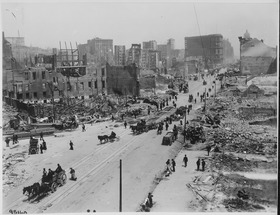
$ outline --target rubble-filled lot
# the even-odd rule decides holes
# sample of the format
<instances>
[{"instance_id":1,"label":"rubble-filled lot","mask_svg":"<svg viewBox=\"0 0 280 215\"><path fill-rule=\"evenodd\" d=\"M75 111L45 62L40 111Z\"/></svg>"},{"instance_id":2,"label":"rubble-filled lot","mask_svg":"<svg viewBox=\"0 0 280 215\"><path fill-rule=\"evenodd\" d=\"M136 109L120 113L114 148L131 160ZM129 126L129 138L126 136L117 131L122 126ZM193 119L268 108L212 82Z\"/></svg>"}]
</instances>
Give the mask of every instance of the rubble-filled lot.
<instances>
[{"instance_id":1,"label":"rubble-filled lot","mask_svg":"<svg viewBox=\"0 0 280 215\"><path fill-rule=\"evenodd\" d=\"M276 178L277 168L277 129L275 125L277 122L277 118L270 114L274 112L263 111L253 112L246 114L240 111L243 107L254 107L262 109L267 109L275 107L275 97L262 97L255 99L232 97L223 96L221 92L216 99L212 98L207 100L207 115L201 110L196 111L199 116L197 121L205 128L206 144L200 144L200 149L205 149L207 144L212 147L212 155L209 159L210 165L210 170L208 175L195 179L193 184L186 185L197 194L206 211L210 211L214 208L221 205L228 211L246 211L251 212L274 211L277 204L277 182ZM221 120L220 124L214 123L214 118L217 114ZM214 152L215 147L220 152Z\"/></svg>"}]
</instances>

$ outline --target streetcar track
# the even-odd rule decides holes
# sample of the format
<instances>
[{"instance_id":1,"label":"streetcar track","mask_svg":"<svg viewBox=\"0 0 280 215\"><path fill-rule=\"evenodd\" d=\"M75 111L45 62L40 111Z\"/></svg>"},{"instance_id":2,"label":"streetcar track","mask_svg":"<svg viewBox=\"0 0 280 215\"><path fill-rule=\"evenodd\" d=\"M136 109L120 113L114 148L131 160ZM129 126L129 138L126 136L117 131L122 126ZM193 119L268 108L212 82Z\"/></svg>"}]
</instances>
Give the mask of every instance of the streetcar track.
<instances>
[{"instance_id":1,"label":"streetcar track","mask_svg":"<svg viewBox=\"0 0 280 215\"><path fill-rule=\"evenodd\" d=\"M136 141L137 140L137 136L136 136L130 141L129 141L122 146L121 148L114 152L96 165L88 172L84 174L84 175L80 177L79 183L76 183L71 186L71 185L63 187L65 191L59 190L63 193L57 193L59 194L53 197L48 201L46 203L42 203L43 205L39 207L46 207L54 202L56 202L56 203L60 201L67 196L76 189L81 185L79 184L86 182L87 178L96 174L101 170L102 170L104 166L108 165L108 161L109 162L115 158L123 152L128 148L128 145L130 145ZM38 211L36 211L37 209L34 211L31 212L41 212L42 209Z\"/></svg>"},{"instance_id":2,"label":"streetcar track","mask_svg":"<svg viewBox=\"0 0 280 215\"><path fill-rule=\"evenodd\" d=\"M98 147L94 152L90 153L80 160L78 160L78 161L74 163L74 166L72 163L73 168L79 167L81 165L87 161L92 158L92 156L104 150L105 149L109 148L113 145L112 144L108 144L104 143L104 144L102 147ZM19 203L26 199L26 197L24 196L22 197L21 197L16 200L11 204L7 206L8 210L10 209L8 208L13 208L15 206ZM124 136L128 133L129 133L129 129L127 133L126 131L128 130L126 130L122 132L119 137L123 137Z\"/></svg>"},{"instance_id":3,"label":"streetcar track","mask_svg":"<svg viewBox=\"0 0 280 215\"><path fill-rule=\"evenodd\" d=\"M78 167L79 166L87 161L92 158L93 155L105 149L114 150L114 144L105 144L101 149L99 146L98 150L94 151L94 152L89 154L84 158L76 162L75 163L74 167ZM6 208L8 208L3 211L7 211L11 208L18 207L21 201L22 202L27 198L25 197L21 197L14 202L6 207ZM113 156L116 152L114 152L106 158L94 167L90 172L92 172L97 168L103 164L104 165L106 165L107 160L110 160L111 156L113 160L112 154ZM126 146L134 142L137 138L137 136L135 136L131 139L133 140L130 140L123 146L118 150L116 151L119 152L120 150L120 153L119 154L127 148ZM129 133L130 130L125 130L124 133L123 131L119 137L122 137ZM91 175L88 173L83 176L80 178L85 178ZM69 192L67 190L61 194ZM79 184L75 184L73 186L81 185ZM29 206L31 205L27 205L27 207ZM39 202L38 204L40 204ZM30 213L29 211L28 213ZM129 132L126 132L127 131ZM71 190L71 187L70 188Z\"/></svg>"}]
</instances>

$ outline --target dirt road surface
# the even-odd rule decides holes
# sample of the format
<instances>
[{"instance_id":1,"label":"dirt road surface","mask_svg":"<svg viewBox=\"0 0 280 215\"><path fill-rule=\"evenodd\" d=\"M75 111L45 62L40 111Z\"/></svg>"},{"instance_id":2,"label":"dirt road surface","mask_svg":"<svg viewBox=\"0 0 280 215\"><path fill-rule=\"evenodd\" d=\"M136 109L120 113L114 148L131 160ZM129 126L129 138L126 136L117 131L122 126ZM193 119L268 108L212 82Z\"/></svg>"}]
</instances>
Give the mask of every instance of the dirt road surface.
<instances>
[{"instance_id":1,"label":"dirt road surface","mask_svg":"<svg viewBox=\"0 0 280 215\"><path fill-rule=\"evenodd\" d=\"M87 209L94 210L98 212L115 212L119 211L119 161L122 160L122 183L123 187L122 200L122 208L123 212L132 212L136 211L144 200L148 192L155 189L154 178L164 169L166 160L170 158L174 158L180 151L182 147L182 143L177 141L170 146L165 146L161 145L162 138L166 133L165 129L161 135L156 135L156 129L139 135L133 135L129 128L125 129L122 124L108 121L91 125L86 125L86 131L82 132L80 126L76 131L60 133L56 136L45 137L48 149L42 154L28 155L24 162L20 162L13 168L20 168L24 173L27 178L20 184L4 193L3 200L3 213L9 213L9 210L25 211L28 213L49 213L86 212ZM68 178L70 177L69 170L70 167L75 168L77 177L77 181L72 181L68 179L65 185L58 187L54 193L50 192L38 202L30 199L22 193L23 187L28 186L40 181L42 174L43 168L55 170L57 166L58 163L66 170ZM174 195L164 195L156 190L154 195L158 202L158 206L153 207L153 211L172 211L185 212L194 210L186 204L191 201L193 197L190 192L186 193L186 199L176 195L176 189L187 189L175 185L177 180L184 180L184 178L176 178L176 172L166 181L162 181L159 186L164 186L164 183L174 183ZM189 81L190 91L197 99L197 104L193 104L193 110L201 106L200 99L196 95L198 91L201 93L212 86L213 77L209 77L207 86L202 86L202 81ZM177 161L178 165L178 172L183 172L189 174L194 174L193 161L203 152L192 152L188 155L191 157L189 168L181 168L182 155L180 153ZM3 155L18 153L27 153L29 144L29 140L20 140L19 146L12 148L3 148ZM105 134L109 135L113 130L119 138L113 142L101 144L96 136ZM177 208L176 205L167 204L169 198L177 199L186 202L185 208ZM177 103L177 107L189 104L187 103L189 93L185 94L179 94ZM74 144L74 150L69 150L69 143L71 139ZM193 117L192 112L187 117L188 120ZM215 94L213 89L210 94ZM168 113L162 116L164 119ZM186 177L186 183L190 178Z\"/></svg>"}]
</instances>

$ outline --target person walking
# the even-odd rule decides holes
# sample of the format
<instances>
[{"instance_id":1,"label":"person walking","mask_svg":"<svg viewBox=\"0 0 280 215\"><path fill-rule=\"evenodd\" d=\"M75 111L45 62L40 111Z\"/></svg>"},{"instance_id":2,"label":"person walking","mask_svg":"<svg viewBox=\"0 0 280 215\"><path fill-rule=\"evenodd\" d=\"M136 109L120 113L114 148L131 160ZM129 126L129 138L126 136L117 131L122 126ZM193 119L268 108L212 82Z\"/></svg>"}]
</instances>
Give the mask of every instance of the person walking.
<instances>
[{"instance_id":1,"label":"person walking","mask_svg":"<svg viewBox=\"0 0 280 215\"><path fill-rule=\"evenodd\" d=\"M199 96L199 92L197 92L197 96Z\"/></svg>"},{"instance_id":2,"label":"person walking","mask_svg":"<svg viewBox=\"0 0 280 215\"><path fill-rule=\"evenodd\" d=\"M15 135L14 133L12 137L13 143L14 145L15 143Z\"/></svg>"},{"instance_id":3,"label":"person walking","mask_svg":"<svg viewBox=\"0 0 280 215\"><path fill-rule=\"evenodd\" d=\"M41 130L40 135L40 140L43 140L43 132Z\"/></svg>"},{"instance_id":4,"label":"person walking","mask_svg":"<svg viewBox=\"0 0 280 215\"><path fill-rule=\"evenodd\" d=\"M205 169L205 164L206 164L203 158L202 160L202 171L206 170Z\"/></svg>"},{"instance_id":5,"label":"person walking","mask_svg":"<svg viewBox=\"0 0 280 215\"><path fill-rule=\"evenodd\" d=\"M169 158L166 162L166 176L168 176L172 173L171 168L170 164L171 166L170 160Z\"/></svg>"},{"instance_id":6,"label":"person walking","mask_svg":"<svg viewBox=\"0 0 280 215\"><path fill-rule=\"evenodd\" d=\"M42 146L43 144L43 149L46 150L47 150L47 148L45 140L43 138Z\"/></svg>"},{"instance_id":7,"label":"person walking","mask_svg":"<svg viewBox=\"0 0 280 215\"><path fill-rule=\"evenodd\" d=\"M82 132L86 131L84 122L82 125Z\"/></svg>"},{"instance_id":8,"label":"person walking","mask_svg":"<svg viewBox=\"0 0 280 215\"><path fill-rule=\"evenodd\" d=\"M196 104L196 97L194 100L195 104Z\"/></svg>"},{"instance_id":9,"label":"person walking","mask_svg":"<svg viewBox=\"0 0 280 215\"><path fill-rule=\"evenodd\" d=\"M40 144L40 151L42 155L43 153L43 146L44 145Z\"/></svg>"},{"instance_id":10,"label":"person walking","mask_svg":"<svg viewBox=\"0 0 280 215\"><path fill-rule=\"evenodd\" d=\"M187 109L188 114L188 116L190 112L190 108Z\"/></svg>"},{"instance_id":11,"label":"person walking","mask_svg":"<svg viewBox=\"0 0 280 215\"><path fill-rule=\"evenodd\" d=\"M10 138L6 137L5 141L6 143L6 147L9 147Z\"/></svg>"},{"instance_id":12,"label":"person walking","mask_svg":"<svg viewBox=\"0 0 280 215\"><path fill-rule=\"evenodd\" d=\"M209 145L207 145L206 149L208 153L208 157L211 150L211 146Z\"/></svg>"},{"instance_id":13,"label":"person walking","mask_svg":"<svg viewBox=\"0 0 280 215\"><path fill-rule=\"evenodd\" d=\"M70 150L75 150L73 149L73 145L74 145L72 141L70 140L69 146L70 144Z\"/></svg>"},{"instance_id":14,"label":"person walking","mask_svg":"<svg viewBox=\"0 0 280 215\"><path fill-rule=\"evenodd\" d=\"M175 99L177 102L177 96L175 94Z\"/></svg>"},{"instance_id":15,"label":"person walking","mask_svg":"<svg viewBox=\"0 0 280 215\"><path fill-rule=\"evenodd\" d=\"M185 167L187 167L188 157L185 155L183 159L183 161L185 165Z\"/></svg>"},{"instance_id":16,"label":"person walking","mask_svg":"<svg viewBox=\"0 0 280 215\"><path fill-rule=\"evenodd\" d=\"M124 123L125 128L126 130L127 124L126 120Z\"/></svg>"},{"instance_id":17,"label":"person walking","mask_svg":"<svg viewBox=\"0 0 280 215\"><path fill-rule=\"evenodd\" d=\"M153 195L150 193L148 193L148 200L149 204L148 202L150 208L151 207L153 206L153 198L152 200Z\"/></svg>"},{"instance_id":18,"label":"person walking","mask_svg":"<svg viewBox=\"0 0 280 215\"><path fill-rule=\"evenodd\" d=\"M172 171L175 172L175 169L176 163L174 159L173 158L171 162L172 164Z\"/></svg>"},{"instance_id":19,"label":"person walking","mask_svg":"<svg viewBox=\"0 0 280 215\"><path fill-rule=\"evenodd\" d=\"M19 135L15 134L15 143L18 143L18 136Z\"/></svg>"},{"instance_id":20,"label":"person walking","mask_svg":"<svg viewBox=\"0 0 280 215\"><path fill-rule=\"evenodd\" d=\"M196 163L197 165L197 171L199 171L200 167L200 159L198 159Z\"/></svg>"},{"instance_id":21,"label":"person walking","mask_svg":"<svg viewBox=\"0 0 280 215\"><path fill-rule=\"evenodd\" d=\"M167 131L169 126L168 123L168 122L165 123L166 131Z\"/></svg>"}]
</instances>

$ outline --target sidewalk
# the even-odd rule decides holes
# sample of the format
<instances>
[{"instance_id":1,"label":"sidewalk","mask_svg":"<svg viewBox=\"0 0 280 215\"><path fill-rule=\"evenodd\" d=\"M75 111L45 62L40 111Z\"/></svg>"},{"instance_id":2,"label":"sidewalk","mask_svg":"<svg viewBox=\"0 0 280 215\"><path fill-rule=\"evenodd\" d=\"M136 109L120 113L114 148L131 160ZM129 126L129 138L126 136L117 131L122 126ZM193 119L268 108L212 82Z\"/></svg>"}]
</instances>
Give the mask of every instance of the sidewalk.
<instances>
[{"instance_id":1,"label":"sidewalk","mask_svg":"<svg viewBox=\"0 0 280 215\"><path fill-rule=\"evenodd\" d=\"M198 171L196 171L196 162L199 157L207 157L207 151L192 151L182 150L178 155L175 160L176 164L176 171L172 173L169 177L164 177L160 183L156 188L153 193L153 198L156 203L151 209L151 212L194 212L197 210L197 206L195 206L196 197L194 196L192 192L186 185L187 183L191 183L194 179L195 176L199 176L206 172ZM183 158L186 153L188 160L188 165L185 169L183 162ZM206 170L207 172L207 163L206 165Z\"/></svg>"}]
</instances>

